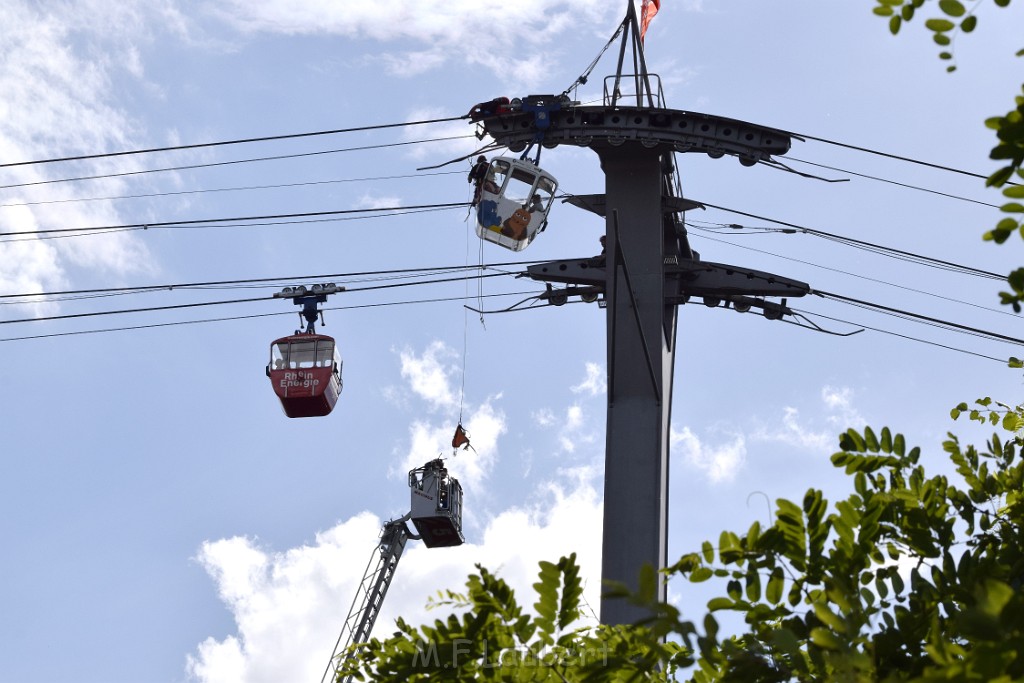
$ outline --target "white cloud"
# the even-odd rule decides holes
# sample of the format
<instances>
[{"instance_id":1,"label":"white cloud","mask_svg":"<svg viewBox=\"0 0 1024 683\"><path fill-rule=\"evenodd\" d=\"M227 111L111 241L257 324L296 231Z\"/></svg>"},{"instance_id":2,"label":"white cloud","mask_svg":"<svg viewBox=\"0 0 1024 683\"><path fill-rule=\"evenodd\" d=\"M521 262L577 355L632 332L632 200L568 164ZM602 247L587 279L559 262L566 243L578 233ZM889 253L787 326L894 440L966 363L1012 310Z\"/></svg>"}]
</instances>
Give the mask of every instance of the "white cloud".
<instances>
[{"instance_id":1,"label":"white cloud","mask_svg":"<svg viewBox=\"0 0 1024 683\"><path fill-rule=\"evenodd\" d=\"M436 340L420 356L407 349L400 352L401 370L402 377L409 381L411 389L419 396L430 403L434 409L451 409L457 406L458 400L452 386L450 375L458 371L451 363L444 363L457 357L456 353L442 342Z\"/></svg>"},{"instance_id":2,"label":"white cloud","mask_svg":"<svg viewBox=\"0 0 1024 683\"><path fill-rule=\"evenodd\" d=\"M565 31L574 24L579 28L617 18L620 8L609 8L598 0L568 0L555 7L541 0L531 0L487 6L484 12L476 0L396 0L387 4L339 3L328 0L266 0L260 3L248 3L241 0L222 0L214 5L220 16L245 31L293 34L333 34L364 37L384 42L399 41L409 44L460 46L459 55L472 59L474 53L495 50L495 41L536 43L540 38ZM485 35L489 39L482 45L480 41Z\"/></svg>"},{"instance_id":3,"label":"white cloud","mask_svg":"<svg viewBox=\"0 0 1024 683\"><path fill-rule=\"evenodd\" d=\"M701 472L712 482L728 481L734 478L740 467L744 464L746 457L745 437L737 434L730 443L724 443L711 446L705 444L687 427L683 427L681 432L672 427L670 435L670 445L676 457L681 457L688 466Z\"/></svg>"},{"instance_id":4,"label":"white cloud","mask_svg":"<svg viewBox=\"0 0 1024 683\"><path fill-rule=\"evenodd\" d=\"M238 537L203 543L197 558L216 583L219 596L235 617L239 632L220 641L209 637L198 646L197 654L188 656L187 668L194 678L203 681L264 681L319 680L334 640L327 634L341 626L348 605L379 531L381 521L371 514L362 513L324 532L318 533L313 544L278 553L263 548L253 539ZM292 651L292 657L282 656L282 651Z\"/></svg>"},{"instance_id":5,"label":"white cloud","mask_svg":"<svg viewBox=\"0 0 1024 683\"><path fill-rule=\"evenodd\" d=\"M556 424L556 417L553 411L549 408L542 408L532 412L532 417L539 426L544 427L549 427Z\"/></svg>"},{"instance_id":6,"label":"white cloud","mask_svg":"<svg viewBox=\"0 0 1024 683\"><path fill-rule=\"evenodd\" d=\"M802 418L799 409L790 406L784 407L781 418L767 421L763 418L751 418L745 433L735 433L726 442L710 445L704 442L687 426L678 432L673 425L670 435L670 446L674 457L681 457L688 466L700 472L713 482L730 481L745 464L748 444L777 443L806 451L815 455L832 452L836 445L836 428L841 430L863 423L863 419L853 405L853 391L845 387L840 388L825 386L821 391L822 409L813 420ZM827 427L815 428L814 422L827 424Z\"/></svg>"},{"instance_id":7,"label":"white cloud","mask_svg":"<svg viewBox=\"0 0 1024 683\"><path fill-rule=\"evenodd\" d=\"M393 75L404 77L418 76L441 66L447 58L440 50L426 50L395 54L391 53L384 53L378 56L387 71Z\"/></svg>"},{"instance_id":8,"label":"white cloud","mask_svg":"<svg viewBox=\"0 0 1024 683\"><path fill-rule=\"evenodd\" d=\"M833 427L843 430L851 427L858 428L866 424L865 419L853 405L853 390L848 387L840 387L824 386L821 392L822 400L833 414L829 416L828 421Z\"/></svg>"},{"instance_id":9,"label":"white cloud","mask_svg":"<svg viewBox=\"0 0 1024 683\"><path fill-rule=\"evenodd\" d=\"M567 407L561 415L557 414L551 408L543 408L533 412L532 416L536 424L540 427L548 428L557 427L557 433L556 437L559 450L563 453L574 454L583 447L590 447L599 442L603 435L599 433L599 425L594 425L588 412L583 405L574 404Z\"/></svg>"},{"instance_id":10,"label":"white cloud","mask_svg":"<svg viewBox=\"0 0 1024 683\"><path fill-rule=\"evenodd\" d=\"M320 34L367 38L386 43L400 44L405 52L388 52L382 63L393 73L412 76L456 61L461 65L479 65L526 85L541 83L556 54L543 46L557 44L557 38L565 33L592 30L611 35L622 10L599 0L570 0L554 5L543 0L526 0L488 5L484 10L476 0L398 0L387 3L342 3L325 0L265 0L255 3L238 0L221 0L214 7L213 12L242 31L255 33Z\"/></svg>"},{"instance_id":11,"label":"white cloud","mask_svg":"<svg viewBox=\"0 0 1024 683\"><path fill-rule=\"evenodd\" d=\"M599 442L603 436L600 432L600 424L595 425L589 409L583 404L577 402L568 406L560 413L548 407L539 408L530 414L537 426L545 428L557 428L556 438L559 450L563 453L574 454L583 447L589 447ZM585 377L580 383L569 387L574 394L582 394L586 397L593 398L606 393L606 385L603 368L599 364L587 362L585 366Z\"/></svg>"},{"instance_id":12,"label":"white cloud","mask_svg":"<svg viewBox=\"0 0 1024 683\"><path fill-rule=\"evenodd\" d=\"M686 96L683 91L684 87L695 81L701 74L702 68L680 64L678 60L669 58L661 61L658 71L662 86L666 93L666 106L672 106L679 103L678 99Z\"/></svg>"},{"instance_id":13,"label":"white cloud","mask_svg":"<svg viewBox=\"0 0 1024 683\"><path fill-rule=\"evenodd\" d=\"M587 362L585 366L586 370L586 378L579 384L570 388L575 393L585 393L594 396L607 393L607 381L604 367L596 363Z\"/></svg>"},{"instance_id":14,"label":"white cloud","mask_svg":"<svg viewBox=\"0 0 1024 683\"><path fill-rule=\"evenodd\" d=\"M363 194L357 201L358 208L376 209L389 208L401 205L403 200L396 196L372 196L368 194Z\"/></svg>"},{"instance_id":15,"label":"white cloud","mask_svg":"<svg viewBox=\"0 0 1024 683\"><path fill-rule=\"evenodd\" d=\"M238 537L204 543L197 558L216 583L219 595L234 617L237 632L222 639L207 638L187 658L189 676L204 683L273 683L320 679L358 584L366 560L370 559L382 520L364 512L316 536L313 543L281 552L261 547L256 540ZM465 578L479 561L512 585L525 608L529 609L538 560L552 560L575 550L586 582L584 598L596 611L599 600L601 505L599 494L592 485L593 471L576 470L564 473L562 482L547 485L544 497L530 506L511 508L492 518L480 536L457 548L428 549L412 542L406 550L377 622L375 634L385 637L399 615L413 623L424 623L440 616L424 609L427 598L443 588L462 590Z\"/></svg>"},{"instance_id":16,"label":"white cloud","mask_svg":"<svg viewBox=\"0 0 1024 683\"><path fill-rule=\"evenodd\" d=\"M793 407L784 407L781 422L770 427L762 427L754 432L751 436L751 440L780 442L796 447L811 450L819 453L829 448L833 443L833 438L828 430L814 431L799 421L799 411Z\"/></svg>"},{"instance_id":17,"label":"white cloud","mask_svg":"<svg viewBox=\"0 0 1024 683\"><path fill-rule=\"evenodd\" d=\"M810 418L802 417L800 410L791 406L784 407L781 418L767 421L762 418L757 420L758 424L747 433L747 439L751 442L770 442L779 443L804 450L817 455L830 452L837 446L836 433L851 427L857 427L864 424L863 418L853 404L853 391L847 387L824 386L820 392L821 402L821 410L815 410L816 417Z\"/></svg>"},{"instance_id":18,"label":"white cloud","mask_svg":"<svg viewBox=\"0 0 1024 683\"><path fill-rule=\"evenodd\" d=\"M0 261L4 266L0 271L0 291L15 293L40 293L63 288L66 282L56 249L49 244L34 237L12 238L18 241L0 241ZM16 225L23 231L30 231L38 228L35 217L27 207L12 207L7 214L12 219L4 225ZM54 313L57 307L56 303L31 303L28 307L31 312L40 316Z\"/></svg>"},{"instance_id":19,"label":"white cloud","mask_svg":"<svg viewBox=\"0 0 1024 683\"><path fill-rule=\"evenodd\" d=\"M422 126L409 126L402 129L402 139L408 141L420 141L425 139L438 140L432 143L411 145L408 150L409 157L415 160L428 159L432 164L470 154L479 149L483 143L474 136L475 128L461 120L429 125L429 139ZM452 115L452 111L429 107L423 107L412 110L406 117L407 122L423 121L446 118Z\"/></svg>"},{"instance_id":20,"label":"white cloud","mask_svg":"<svg viewBox=\"0 0 1024 683\"><path fill-rule=\"evenodd\" d=\"M506 414L494 405L502 398L500 393L490 397L478 406L461 404L454 382L461 370L453 361L458 358L458 353L440 341L433 341L421 354L407 348L399 352L401 374L409 389L443 417L436 421L417 419L410 425L408 446L402 459L391 471L392 476L404 479L406 472L438 456L454 455L452 463L453 475L460 479L465 489L484 488L486 480L498 458L498 440L507 430ZM461 412L463 425L473 448L460 450L455 457L451 445L456 426L456 410ZM384 390L393 402L402 403L402 392L394 388Z\"/></svg>"},{"instance_id":21,"label":"white cloud","mask_svg":"<svg viewBox=\"0 0 1024 683\"><path fill-rule=\"evenodd\" d=\"M88 2L61 5L60 12L19 0L0 3L0 91L0 159L16 161L130 148L135 134L134 125L116 105L112 81L118 76L138 77L143 71L135 41L144 37L141 3L127 2L116 4ZM69 185L45 182L56 178L117 172L137 167L137 160L102 160L50 166L35 165L6 169L5 184L21 186L8 189L3 202L10 206L0 207L0 224L5 232L22 232L57 227L96 226L122 223L117 211L107 202L27 204L46 200L86 198L94 193L117 194L125 182L111 179ZM0 257L4 266L0 286L6 292L41 292L68 285L75 269L118 275L151 271L153 266L146 248L132 233L118 233L48 241L31 236L0 241ZM33 313L52 312L52 306L34 306Z\"/></svg>"},{"instance_id":22,"label":"white cloud","mask_svg":"<svg viewBox=\"0 0 1024 683\"><path fill-rule=\"evenodd\" d=\"M498 438L508 430L504 413L496 409L489 400L469 413L463 424L473 448L458 451L449 464L452 474L458 478L467 491L479 491L483 489L487 478L498 458ZM452 453L451 444L456 425L452 422L434 424L416 420L410 427L410 446L396 473L404 480L405 473L440 455L447 456Z\"/></svg>"},{"instance_id":23,"label":"white cloud","mask_svg":"<svg viewBox=\"0 0 1024 683\"><path fill-rule=\"evenodd\" d=\"M571 453L575 451L576 445L576 441L572 438L572 434L580 429L583 421L583 416L582 409L578 406L574 405L569 407L566 412L566 418L562 425L561 433L559 436L560 447L566 452Z\"/></svg>"}]
</instances>

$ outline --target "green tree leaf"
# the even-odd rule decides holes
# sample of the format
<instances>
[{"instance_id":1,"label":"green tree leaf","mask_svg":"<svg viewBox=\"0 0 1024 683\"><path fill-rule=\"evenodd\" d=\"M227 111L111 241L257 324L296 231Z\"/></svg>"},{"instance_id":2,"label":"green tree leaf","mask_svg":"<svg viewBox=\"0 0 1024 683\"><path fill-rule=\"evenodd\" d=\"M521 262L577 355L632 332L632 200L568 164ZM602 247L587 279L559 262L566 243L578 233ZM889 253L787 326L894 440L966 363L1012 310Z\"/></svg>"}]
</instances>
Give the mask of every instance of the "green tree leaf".
<instances>
[{"instance_id":1,"label":"green tree leaf","mask_svg":"<svg viewBox=\"0 0 1024 683\"><path fill-rule=\"evenodd\" d=\"M925 26L934 32L939 33L947 32L952 30L956 27L954 23L946 19L936 18L926 20Z\"/></svg>"},{"instance_id":2,"label":"green tree leaf","mask_svg":"<svg viewBox=\"0 0 1024 683\"><path fill-rule=\"evenodd\" d=\"M949 16L954 17L959 17L965 15L966 9L962 3L957 0L939 0L939 6L942 11Z\"/></svg>"},{"instance_id":3,"label":"green tree leaf","mask_svg":"<svg viewBox=\"0 0 1024 683\"><path fill-rule=\"evenodd\" d=\"M765 595L768 602L773 604L777 604L781 601L784 588L785 588L785 577L784 570L780 567L776 567L772 570L770 578L766 586Z\"/></svg>"}]
</instances>

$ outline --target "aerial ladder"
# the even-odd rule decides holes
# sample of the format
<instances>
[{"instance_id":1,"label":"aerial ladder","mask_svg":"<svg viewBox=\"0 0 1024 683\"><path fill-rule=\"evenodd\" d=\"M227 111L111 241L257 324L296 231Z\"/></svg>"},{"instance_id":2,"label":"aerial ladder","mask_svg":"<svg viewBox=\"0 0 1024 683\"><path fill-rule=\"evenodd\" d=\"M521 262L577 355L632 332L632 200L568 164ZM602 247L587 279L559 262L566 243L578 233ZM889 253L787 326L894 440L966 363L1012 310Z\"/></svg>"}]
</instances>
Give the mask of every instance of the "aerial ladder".
<instances>
[{"instance_id":1,"label":"aerial ladder","mask_svg":"<svg viewBox=\"0 0 1024 683\"><path fill-rule=\"evenodd\" d=\"M320 683L332 683L338 680L338 673L350 655L350 646L368 641L408 540L421 540L428 548L459 546L465 541L462 531L462 489L457 479L450 476L442 460L438 458L410 471L408 477L411 500L410 511L401 517L386 522L382 528L379 542L371 556ZM417 533L410 531L406 524L411 519Z\"/></svg>"}]
</instances>

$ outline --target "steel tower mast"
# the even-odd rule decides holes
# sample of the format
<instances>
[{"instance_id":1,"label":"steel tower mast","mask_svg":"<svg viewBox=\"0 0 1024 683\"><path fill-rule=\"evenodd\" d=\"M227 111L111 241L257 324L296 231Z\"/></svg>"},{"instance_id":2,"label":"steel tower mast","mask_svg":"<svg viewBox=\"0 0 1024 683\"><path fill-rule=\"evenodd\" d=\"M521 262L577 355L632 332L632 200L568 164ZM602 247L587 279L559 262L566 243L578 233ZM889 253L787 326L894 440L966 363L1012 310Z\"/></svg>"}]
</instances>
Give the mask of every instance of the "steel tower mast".
<instances>
[{"instance_id":1,"label":"steel tower mast","mask_svg":"<svg viewBox=\"0 0 1024 683\"><path fill-rule=\"evenodd\" d=\"M713 158L735 156L746 167L790 150L790 136L784 132L732 119L665 108L657 77L647 71L635 9L631 0L623 24L616 76L606 78L602 106L577 106L564 95L532 96L522 99L524 107L483 118L480 122L495 141L517 153L536 140L536 103L547 103L542 145L550 148L562 143L589 147L597 153L606 178L605 194L573 197L570 203L606 217L606 253L596 257L552 262L528 267L532 279L568 285L564 290L551 290L544 296L557 305L576 293L589 302L602 294L607 316L607 421L604 499L602 580L622 582L635 591L640 571L646 564L662 570L667 562L669 440L678 306L697 296L708 306L726 305L741 311L759 307L767 318L776 319L789 312L785 305L763 300L764 296L797 297L810 292L808 284L747 268L701 261L688 242L681 212L701 206L682 198L674 165L674 152L704 152ZM608 624L634 623L649 614L623 600L601 597L601 622ZM634 74L623 73L627 48L631 46ZM664 584L660 584L659 599L666 598Z\"/></svg>"}]
</instances>

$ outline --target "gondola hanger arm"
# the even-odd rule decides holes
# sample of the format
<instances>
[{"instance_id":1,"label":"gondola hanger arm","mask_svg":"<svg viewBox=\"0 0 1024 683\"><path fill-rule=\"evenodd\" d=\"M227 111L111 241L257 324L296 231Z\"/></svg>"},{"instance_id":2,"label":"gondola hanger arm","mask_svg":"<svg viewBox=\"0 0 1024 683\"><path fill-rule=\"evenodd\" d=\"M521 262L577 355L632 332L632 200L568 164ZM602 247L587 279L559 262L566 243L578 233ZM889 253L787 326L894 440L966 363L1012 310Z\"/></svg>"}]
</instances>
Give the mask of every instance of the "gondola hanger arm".
<instances>
[{"instance_id":1,"label":"gondola hanger arm","mask_svg":"<svg viewBox=\"0 0 1024 683\"><path fill-rule=\"evenodd\" d=\"M849 182L850 178L845 178L831 179L808 173L799 171L775 159L768 160L760 160L759 163L774 169L794 174L801 177L831 183Z\"/></svg>"},{"instance_id":2,"label":"gondola hanger arm","mask_svg":"<svg viewBox=\"0 0 1024 683\"><path fill-rule=\"evenodd\" d=\"M540 295L526 298L504 309L487 310L477 309L465 303L463 307L480 315L501 313L518 312L540 307L532 305L522 308L519 307L530 301L540 301Z\"/></svg>"},{"instance_id":3,"label":"gondola hanger arm","mask_svg":"<svg viewBox=\"0 0 1024 683\"><path fill-rule=\"evenodd\" d=\"M787 320L782 321L802 328L835 336L848 337L863 332L864 328L858 329L850 332L844 333L828 330L818 325L802 314L794 313L792 317L802 319L806 324L802 324L798 322Z\"/></svg>"},{"instance_id":4,"label":"gondola hanger arm","mask_svg":"<svg viewBox=\"0 0 1024 683\"><path fill-rule=\"evenodd\" d=\"M503 146L493 143L486 145L473 152L435 165L420 167L416 169L417 171L434 170L454 163L458 163L467 159L473 158L478 155L491 152L502 147Z\"/></svg>"}]
</instances>

